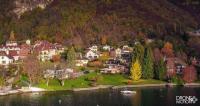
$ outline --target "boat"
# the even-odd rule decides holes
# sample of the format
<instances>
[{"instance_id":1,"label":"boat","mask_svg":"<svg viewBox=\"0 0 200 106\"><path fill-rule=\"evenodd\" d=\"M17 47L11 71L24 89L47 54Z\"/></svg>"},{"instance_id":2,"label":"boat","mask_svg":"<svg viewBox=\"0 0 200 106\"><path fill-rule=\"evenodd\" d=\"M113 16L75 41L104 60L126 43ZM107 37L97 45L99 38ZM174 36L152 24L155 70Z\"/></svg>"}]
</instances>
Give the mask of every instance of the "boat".
<instances>
[{"instance_id":1,"label":"boat","mask_svg":"<svg viewBox=\"0 0 200 106\"><path fill-rule=\"evenodd\" d=\"M123 91L119 91L123 94L135 94L136 92L136 91L124 90Z\"/></svg>"}]
</instances>

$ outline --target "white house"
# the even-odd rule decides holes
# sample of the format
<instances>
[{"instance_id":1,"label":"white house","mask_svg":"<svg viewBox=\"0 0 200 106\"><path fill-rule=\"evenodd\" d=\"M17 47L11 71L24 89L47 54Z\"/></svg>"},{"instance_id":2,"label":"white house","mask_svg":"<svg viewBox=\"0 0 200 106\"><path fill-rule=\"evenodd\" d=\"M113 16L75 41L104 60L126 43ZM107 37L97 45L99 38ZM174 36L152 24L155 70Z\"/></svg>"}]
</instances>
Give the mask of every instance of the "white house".
<instances>
[{"instance_id":1,"label":"white house","mask_svg":"<svg viewBox=\"0 0 200 106\"><path fill-rule=\"evenodd\" d=\"M0 52L0 65L10 65L8 64L13 63L13 58L9 56L4 52Z\"/></svg>"},{"instance_id":2,"label":"white house","mask_svg":"<svg viewBox=\"0 0 200 106\"><path fill-rule=\"evenodd\" d=\"M86 58L90 60L96 59L100 57L100 54L99 53L95 51L90 50L88 51L87 52L85 55Z\"/></svg>"},{"instance_id":3,"label":"white house","mask_svg":"<svg viewBox=\"0 0 200 106\"><path fill-rule=\"evenodd\" d=\"M88 48L90 50L96 52L98 51L98 46L94 45L93 46Z\"/></svg>"},{"instance_id":4,"label":"white house","mask_svg":"<svg viewBox=\"0 0 200 106\"><path fill-rule=\"evenodd\" d=\"M77 60L76 61L76 66L86 66L88 64L89 60L87 59L79 59Z\"/></svg>"},{"instance_id":5,"label":"white house","mask_svg":"<svg viewBox=\"0 0 200 106\"><path fill-rule=\"evenodd\" d=\"M115 51L115 57L116 57L120 58L122 53L122 50L119 48L118 47Z\"/></svg>"},{"instance_id":6,"label":"white house","mask_svg":"<svg viewBox=\"0 0 200 106\"><path fill-rule=\"evenodd\" d=\"M110 49L112 48L108 45L104 45L106 46L103 46L103 50L108 51L112 50Z\"/></svg>"}]
</instances>

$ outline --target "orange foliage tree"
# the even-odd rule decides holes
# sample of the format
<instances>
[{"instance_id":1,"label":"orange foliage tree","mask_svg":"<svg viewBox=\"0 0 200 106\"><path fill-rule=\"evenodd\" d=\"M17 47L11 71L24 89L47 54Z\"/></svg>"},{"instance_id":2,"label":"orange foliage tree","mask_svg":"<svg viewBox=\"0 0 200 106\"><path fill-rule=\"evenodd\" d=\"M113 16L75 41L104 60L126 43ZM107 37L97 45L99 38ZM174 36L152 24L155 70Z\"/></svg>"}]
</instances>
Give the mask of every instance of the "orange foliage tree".
<instances>
[{"instance_id":1,"label":"orange foliage tree","mask_svg":"<svg viewBox=\"0 0 200 106\"><path fill-rule=\"evenodd\" d=\"M104 45L107 43L107 37L105 35L101 37L101 44Z\"/></svg>"},{"instance_id":2,"label":"orange foliage tree","mask_svg":"<svg viewBox=\"0 0 200 106\"><path fill-rule=\"evenodd\" d=\"M166 42L163 48L162 47L162 52L165 56L169 57L173 57L174 55L173 50L173 46L170 42Z\"/></svg>"},{"instance_id":3,"label":"orange foliage tree","mask_svg":"<svg viewBox=\"0 0 200 106\"><path fill-rule=\"evenodd\" d=\"M52 61L55 62L59 62L61 60L61 56L59 55L55 55L52 57Z\"/></svg>"}]
</instances>

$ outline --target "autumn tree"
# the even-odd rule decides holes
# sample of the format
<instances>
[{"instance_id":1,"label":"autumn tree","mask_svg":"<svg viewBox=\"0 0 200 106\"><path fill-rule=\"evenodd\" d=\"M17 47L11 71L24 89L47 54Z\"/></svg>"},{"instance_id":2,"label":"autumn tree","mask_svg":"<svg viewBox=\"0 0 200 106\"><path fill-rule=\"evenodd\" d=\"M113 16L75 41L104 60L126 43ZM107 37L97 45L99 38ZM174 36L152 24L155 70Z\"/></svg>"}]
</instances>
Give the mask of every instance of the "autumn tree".
<instances>
[{"instance_id":1,"label":"autumn tree","mask_svg":"<svg viewBox=\"0 0 200 106\"><path fill-rule=\"evenodd\" d=\"M59 55L53 55L52 60L54 62L59 62L61 60L61 56Z\"/></svg>"},{"instance_id":2,"label":"autumn tree","mask_svg":"<svg viewBox=\"0 0 200 106\"><path fill-rule=\"evenodd\" d=\"M103 45L107 44L107 37L106 36L102 36L101 39L101 44Z\"/></svg>"},{"instance_id":3,"label":"autumn tree","mask_svg":"<svg viewBox=\"0 0 200 106\"><path fill-rule=\"evenodd\" d=\"M28 57L24 59L23 64L23 72L28 76L30 83L29 87L30 85L31 87L31 84L38 82L41 77L42 73L40 69L40 65L39 60L38 60L36 55L32 54L28 55L30 56L26 56Z\"/></svg>"},{"instance_id":4,"label":"autumn tree","mask_svg":"<svg viewBox=\"0 0 200 106\"><path fill-rule=\"evenodd\" d=\"M142 69L138 59L137 58L135 62L132 62L131 71L131 79L135 81L139 80L141 78L142 74Z\"/></svg>"},{"instance_id":5,"label":"autumn tree","mask_svg":"<svg viewBox=\"0 0 200 106\"><path fill-rule=\"evenodd\" d=\"M135 62L137 58L140 63L141 65L143 63L144 53L144 49L143 45L142 45L139 43L135 45L133 49L132 60L134 62Z\"/></svg>"},{"instance_id":6,"label":"autumn tree","mask_svg":"<svg viewBox=\"0 0 200 106\"><path fill-rule=\"evenodd\" d=\"M190 83L196 80L197 78L197 72L195 67L191 65L192 66L188 66L184 69L183 74L183 79L185 82Z\"/></svg>"},{"instance_id":7,"label":"autumn tree","mask_svg":"<svg viewBox=\"0 0 200 106\"><path fill-rule=\"evenodd\" d=\"M15 41L15 36L14 31L11 31L9 39L11 41Z\"/></svg>"},{"instance_id":8,"label":"autumn tree","mask_svg":"<svg viewBox=\"0 0 200 106\"><path fill-rule=\"evenodd\" d=\"M162 53L167 57L173 57L174 55L173 50L173 46L170 42L166 42L163 48L162 49Z\"/></svg>"},{"instance_id":9,"label":"autumn tree","mask_svg":"<svg viewBox=\"0 0 200 106\"><path fill-rule=\"evenodd\" d=\"M146 50L145 51L143 63L142 76L143 78L148 79L152 79L154 75L153 74L153 55L152 50L150 46L147 46Z\"/></svg>"},{"instance_id":10,"label":"autumn tree","mask_svg":"<svg viewBox=\"0 0 200 106\"><path fill-rule=\"evenodd\" d=\"M70 68L74 68L75 65L76 55L74 47L72 47L68 50L67 57L67 64Z\"/></svg>"}]
</instances>

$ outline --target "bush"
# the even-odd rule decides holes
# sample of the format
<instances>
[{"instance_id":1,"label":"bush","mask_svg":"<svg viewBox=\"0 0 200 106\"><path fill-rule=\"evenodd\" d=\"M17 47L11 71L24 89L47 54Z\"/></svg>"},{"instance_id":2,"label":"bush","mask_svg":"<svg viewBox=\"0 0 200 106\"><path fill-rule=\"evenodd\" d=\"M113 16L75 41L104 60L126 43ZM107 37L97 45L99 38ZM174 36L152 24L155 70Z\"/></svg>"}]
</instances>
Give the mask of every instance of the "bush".
<instances>
[{"instance_id":1,"label":"bush","mask_svg":"<svg viewBox=\"0 0 200 106\"><path fill-rule=\"evenodd\" d=\"M173 83L177 84L178 85L184 85L184 81L182 80L180 76L173 76L175 77L171 77L173 78L171 79Z\"/></svg>"},{"instance_id":2,"label":"bush","mask_svg":"<svg viewBox=\"0 0 200 106\"><path fill-rule=\"evenodd\" d=\"M28 86L28 85L30 82L27 75L21 75L19 80L17 84L20 86Z\"/></svg>"},{"instance_id":3,"label":"bush","mask_svg":"<svg viewBox=\"0 0 200 106\"><path fill-rule=\"evenodd\" d=\"M5 83L5 81L3 77L0 77L0 86L3 86Z\"/></svg>"},{"instance_id":4,"label":"bush","mask_svg":"<svg viewBox=\"0 0 200 106\"><path fill-rule=\"evenodd\" d=\"M59 55L54 55L51 60L53 62L59 62L61 60L61 56Z\"/></svg>"}]
</instances>

